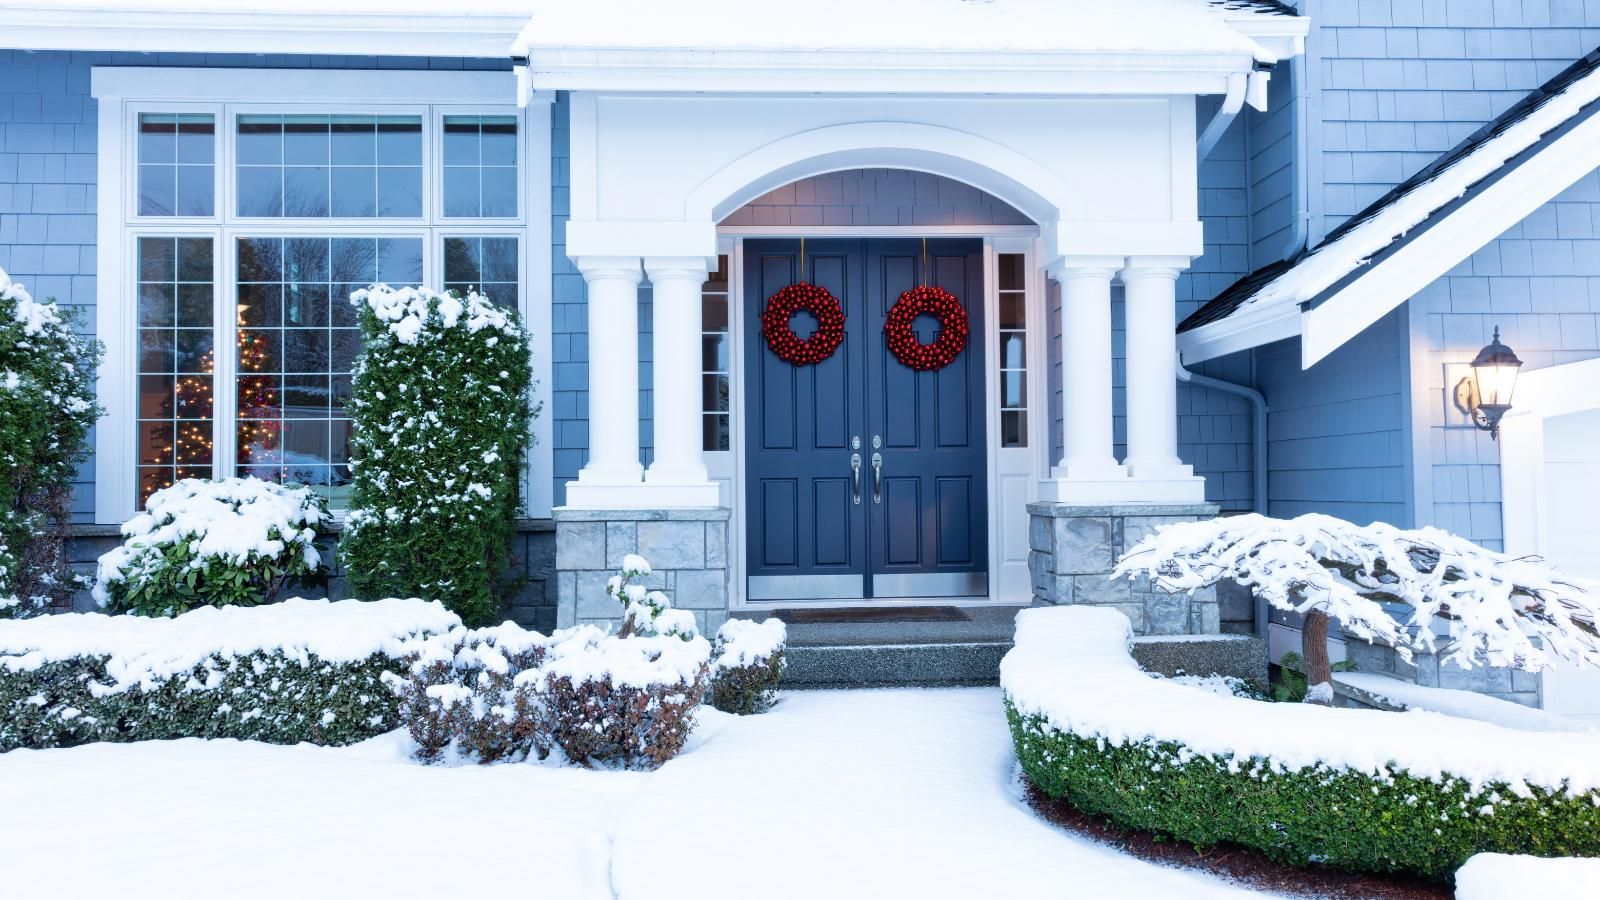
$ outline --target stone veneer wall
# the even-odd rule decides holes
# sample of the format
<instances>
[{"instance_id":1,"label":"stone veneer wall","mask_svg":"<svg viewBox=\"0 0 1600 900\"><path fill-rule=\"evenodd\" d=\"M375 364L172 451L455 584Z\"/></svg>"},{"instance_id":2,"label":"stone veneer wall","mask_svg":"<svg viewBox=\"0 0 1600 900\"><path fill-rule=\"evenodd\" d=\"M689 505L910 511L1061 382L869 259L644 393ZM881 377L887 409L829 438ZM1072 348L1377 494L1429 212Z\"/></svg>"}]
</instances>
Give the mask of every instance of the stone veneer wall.
<instances>
[{"instance_id":1,"label":"stone veneer wall","mask_svg":"<svg viewBox=\"0 0 1600 900\"><path fill-rule=\"evenodd\" d=\"M554 512L556 527L557 628L584 624L608 625L620 621L620 605L604 591L607 579L618 573L625 555L638 554L650 562L654 571L645 586L667 592L676 608L692 610L703 633L712 635L727 618L729 565L728 507L660 510L608 510L557 508Z\"/></svg>"},{"instance_id":2,"label":"stone veneer wall","mask_svg":"<svg viewBox=\"0 0 1600 900\"><path fill-rule=\"evenodd\" d=\"M1502 667L1479 666L1469 670L1460 668L1453 663L1442 663L1434 654L1415 654L1411 662L1407 662L1391 647L1369 643L1346 633L1344 637L1347 660L1354 664L1356 671L1382 674L1421 686L1469 691L1535 708L1542 708L1541 679L1540 674Z\"/></svg>"},{"instance_id":3,"label":"stone veneer wall","mask_svg":"<svg viewBox=\"0 0 1600 900\"><path fill-rule=\"evenodd\" d=\"M1221 631L1219 604L1213 587L1192 594L1170 594L1152 588L1146 579L1112 581L1108 577L1119 557L1157 526L1216 517L1220 508L1215 504L1079 506L1053 502L1029 503L1030 573L1035 601L1054 605L1073 604L1111 606L1127 614L1137 635L1217 634Z\"/></svg>"},{"instance_id":4,"label":"stone veneer wall","mask_svg":"<svg viewBox=\"0 0 1600 900\"><path fill-rule=\"evenodd\" d=\"M556 627L557 593L555 587L556 540L554 523L542 520L520 520L513 536L508 569L505 574L509 596L503 611L505 616L518 624L547 634ZM93 577L98 557L120 543L120 526L96 526L74 526L66 544L69 564L75 573ZM289 584L283 596L309 596L342 599L350 596L348 576L337 556L337 534L324 536L322 543L326 546L325 562L331 567L326 584ZM86 589L74 598L74 611L93 611L98 609Z\"/></svg>"}]
</instances>

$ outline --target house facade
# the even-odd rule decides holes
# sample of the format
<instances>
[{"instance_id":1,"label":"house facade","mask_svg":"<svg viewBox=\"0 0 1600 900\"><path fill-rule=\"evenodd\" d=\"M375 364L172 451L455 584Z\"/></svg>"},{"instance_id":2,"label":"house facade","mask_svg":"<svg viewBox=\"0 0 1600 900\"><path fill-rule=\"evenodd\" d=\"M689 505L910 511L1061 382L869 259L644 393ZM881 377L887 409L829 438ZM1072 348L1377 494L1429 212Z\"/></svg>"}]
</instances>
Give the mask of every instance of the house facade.
<instances>
[{"instance_id":1,"label":"house facade","mask_svg":"<svg viewBox=\"0 0 1600 900\"><path fill-rule=\"evenodd\" d=\"M1600 42L1600 9L1574 0L1304 0L1015 0L812 4L805 16L756 16L741 4L546 4L530 18L524 3L239 3L209 13L169 0L116 5L69 0L0 9L0 267L39 295L77 307L107 350L94 452L75 497L84 560L157 488L187 475L250 475L317 485L337 509L349 479L344 404L357 343L345 295L371 281L481 290L522 313L533 334L538 399L518 556L527 584L513 611L542 629L614 616L601 583L630 551L650 557L661 585L712 628L729 614L789 607L1116 605L1151 635L1271 630L1247 597L1164 597L1104 579L1117 553L1160 523L1249 510L1440 526L1497 549L1545 555L1578 574L1600 575L1600 532L1585 513L1600 496L1600 362L1600 144L1587 134L1586 71L1566 72ZM1467 365L1497 327L1527 370L1497 440L1472 425ZM801 281L826 290L827 300L786 318L785 289ZM894 347L934 345L964 320L967 338L929 362ZM920 316L895 307L914 295L943 297ZM820 355L779 356L788 338Z\"/></svg>"}]
</instances>

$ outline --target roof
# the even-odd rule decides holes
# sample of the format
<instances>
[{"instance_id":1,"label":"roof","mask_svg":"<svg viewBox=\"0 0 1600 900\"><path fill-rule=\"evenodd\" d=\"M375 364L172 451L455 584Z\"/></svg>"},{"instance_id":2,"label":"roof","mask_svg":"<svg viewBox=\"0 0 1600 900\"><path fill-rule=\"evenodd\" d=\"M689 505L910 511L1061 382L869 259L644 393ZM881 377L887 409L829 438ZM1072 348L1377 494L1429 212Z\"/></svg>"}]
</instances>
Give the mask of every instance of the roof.
<instances>
[{"instance_id":1,"label":"roof","mask_svg":"<svg viewBox=\"0 0 1600 900\"><path fill-rule=\"evenodd\" d=\"M519 53L543 48L665 50L872 50L1168 53L1250 53L1267 63L1277 57L1247 36L1250 23L1273 31L1295 17L1294 10L1275 0L818 0L775 14L754 14L748 0L681 0L672 4L651 0L591 0L581 3L547 0L539 3L513 51Z\"/></svg>"},{"instance_id":2,"label":"roof","mask_svg":"<svg viewBox=\"0 0 1600 900\"><path fill-rule=\"evenodd\" d=\"M1439 220L1449 216L1510 171L1536 158L1569 128L1600 110L1600 49L1586 55L1324 237L1317 245L1287 261L1274 263L1240 279L1179 324L1180 333L1219 323L1248 311L1258 313L1271 306L1317 306L1372 270L1372 265L1400 250ZM1392 304L1397 305L1407 297L1397 297Z\"/></svg>"}]
</instances>

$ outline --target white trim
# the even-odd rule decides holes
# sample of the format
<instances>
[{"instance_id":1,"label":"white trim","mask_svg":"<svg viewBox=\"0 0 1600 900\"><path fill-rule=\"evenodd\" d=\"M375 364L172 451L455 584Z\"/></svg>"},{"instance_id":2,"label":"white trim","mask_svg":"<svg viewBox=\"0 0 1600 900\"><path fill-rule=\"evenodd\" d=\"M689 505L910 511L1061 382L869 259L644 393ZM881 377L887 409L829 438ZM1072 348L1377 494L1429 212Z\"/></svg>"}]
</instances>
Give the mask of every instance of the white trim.
<instances>
[{"instance_id":1,"label":"white trim","mask_svg":"<svg viewBox=\"0 0 1600 900\"><path fill-rule=\"evenodd\" d=\"M1294 305L1246 305L1227 317L1178 334L1177 345L1183 365L1193 365L1213 358L1301 335L1301 315Z\"/></svg>"},{"instance_id":2,"label":"white trim","mask_svg":"<svg viewBox=\"0 0 1600 900\"><path fill-rule=\"evenodd\" d=\"M769 226L719 225L716 233L725 237L763 238L768 237L802 237L812 238L835 237L1020 237L1029 238L1039 235L1041 230L1036 224L1022 225L859 226L795 226L789 225ZM1024 252L1007 250L1001 252Z\"/></svg>"},{"instance_id":3,"label":"white trim","mask_svg":"<svg viewBox=\"0 0 1600 900\"><path fill-rule=\"evenodd\" d=\"M220 102L281 103L295 106L362 103L418 106L436 104L515 106L515 80L508 71L208 68L93 66L91 70L91 95L97 98L151 99L167 102Z\"/></svg>"},{"instance_id":4,"label":"white trim","mask_svg":"<svg viewBox=\"0 0 1600 900\"><path fill-rule=\"evenodd\" d=\"M532 340L534 386L532 396L534 404L544 404L541 412L533 421L526 500L528 516L535 518L549 518L554 499L553 462L554 444L553 359L553 274L551 138L553 93L535 94L523 111L523 148L522 153L524 198L520 207L526 219L523 259L525 284L521 292L523 318Z\"/></svg>"},{"instance_id":5,"label":"white trim","mask_svg":"<svg viewBox=\"0 0 1600 900\"><path fill-rule=\"evenodd\" d=\"M1600 383L1600 357L1521 373L1514 391L1512 410L1500 421L1500 467L1504 549L1509 555L1540 555L1547 542L1543 533L1544 481L1544 424L1548 418L1600 409L1600 392L1594 387Z\"/></svg>"},{"instance_id":6,"label":"white trim","mask_svg":"<svg viewBox=\"0 0 1600 900\"><path fill-rule=\"evenodd\" d=\"M122 104L115 102L98 103L96 334L106 349L97 378L97 399L107 414L95 428L95 522L102 524L122 523L127 517L136 488L135 430L137 390L134 380L123 374L134 367L135 346L132 340L113 338L131 332L133 325L132 281L124 274L132 268L130 239L124 234L123 211L124 162L122 149L127 145Z\"/></svg>"},{"instance_id":7,"label":"white trim","mask_svg":"<svg viewBox=\"0 0 1600 900\"><path fill-rule=\"evenodd\" d=\"M365 11L352 10L349 2L313 11L306 4L289 2L247 11L218 3L208 10L189 3L182 9L106 9L107 4L51 3L46 0L23 0L0 9L0 31L10 48L37 50L370 55L501 58L527 20L525 11L513 15L465 14L453 4L411 4L413 11L393 11L394 3L367 3Z\"/></svg>"}]
</instances>

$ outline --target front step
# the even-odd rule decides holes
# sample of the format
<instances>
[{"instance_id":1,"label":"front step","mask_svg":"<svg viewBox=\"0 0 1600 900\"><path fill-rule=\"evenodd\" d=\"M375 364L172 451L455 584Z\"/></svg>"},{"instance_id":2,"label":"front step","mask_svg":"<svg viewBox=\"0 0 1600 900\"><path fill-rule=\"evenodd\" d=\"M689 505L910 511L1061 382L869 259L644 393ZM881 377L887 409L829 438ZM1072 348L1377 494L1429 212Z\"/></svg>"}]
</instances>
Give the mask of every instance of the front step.
<instances>
[{"instance_id":1,"label":"front step","mask_svg":"<svg viewBox=\"0 0 1600 900\"><path fill-rule=\"evenodd\" d=\"M997 685L1000 659L1011 647L1010 641L983 641L978 642L817 645L791 645L784 651L787 663L781 687L791 689L900 686Z\"/></svg>"}]
</instances>

